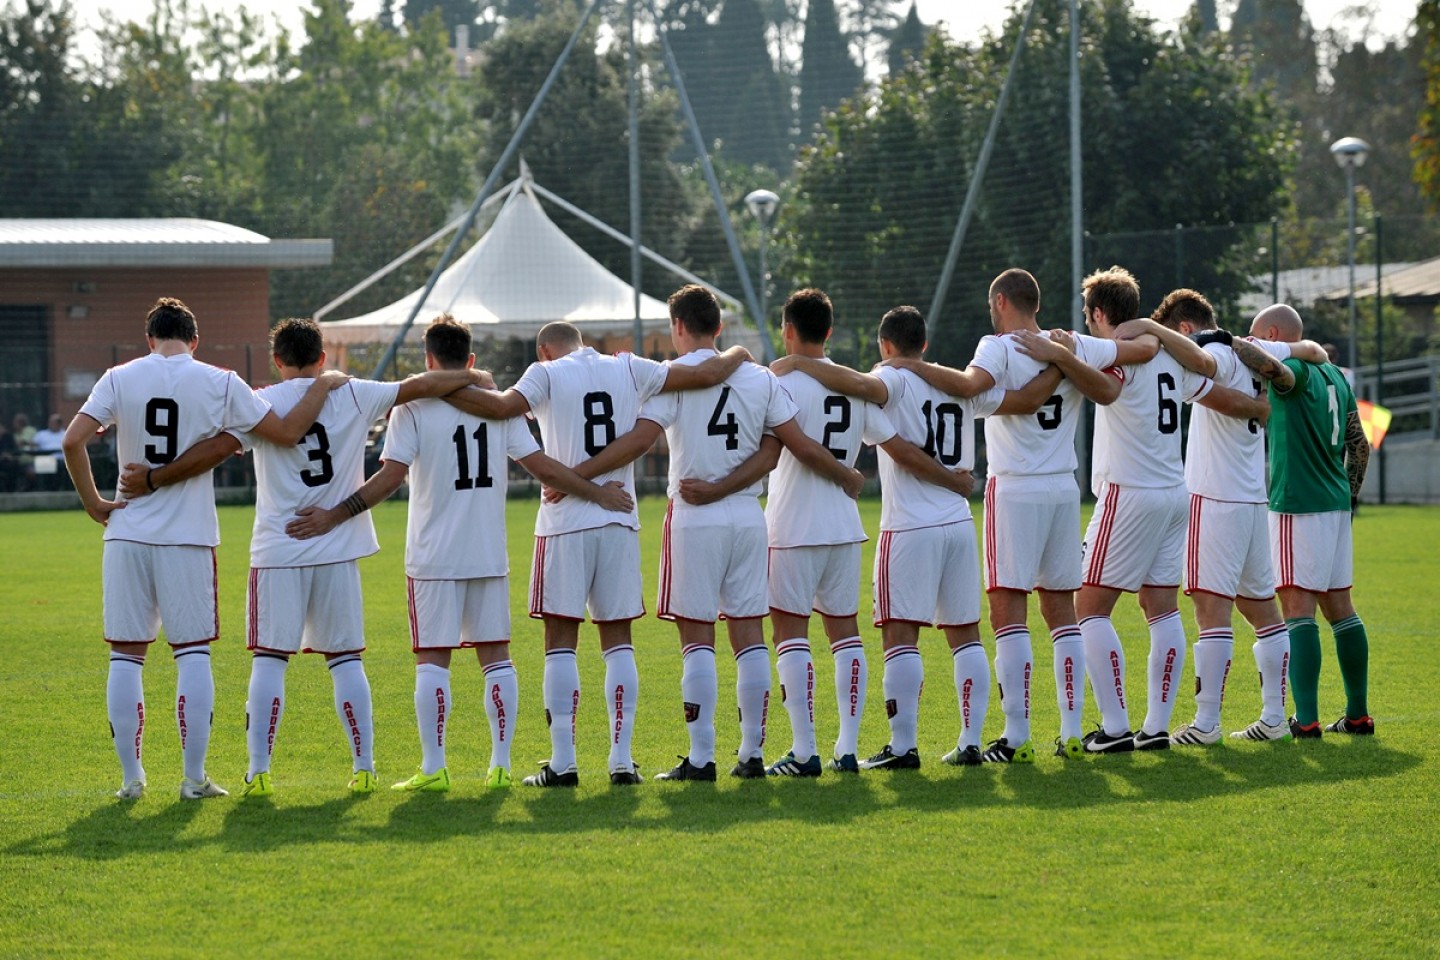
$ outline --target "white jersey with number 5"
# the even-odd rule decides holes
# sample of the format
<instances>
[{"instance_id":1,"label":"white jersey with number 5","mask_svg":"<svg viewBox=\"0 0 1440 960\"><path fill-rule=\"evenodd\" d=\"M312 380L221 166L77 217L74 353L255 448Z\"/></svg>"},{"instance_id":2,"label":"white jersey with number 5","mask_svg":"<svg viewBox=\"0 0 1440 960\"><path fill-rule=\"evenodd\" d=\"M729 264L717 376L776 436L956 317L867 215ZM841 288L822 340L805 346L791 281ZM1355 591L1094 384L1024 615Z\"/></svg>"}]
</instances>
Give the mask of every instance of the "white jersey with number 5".
<instances>
[{"instance_id":1,"label":"white jersey with number 5","mask_svg":"<svg viewBox=\"0 0 1440 960\"><path fill-rule=\"evenodd\" d=\"M373 554L380 548L369 513L344 523L320 537L302 541L285 534L285 525L304 507L330 508L339 504L364 482L364 454L370 426L385 415L395 403L400 384L354 379L328 394L319 417L298 444L285 447L241 436L242 444L254 447L258 497L251 546L251 567L300 567L342 562ZM312 382L311 378L295 378L258 390L282 418L297 404Z\"/></svg>"},{"instance_id":2,"label":"white jersey with number 5","mask_svg":"<svg viewBox=\"0 0 1440 960\"><path fill-rule=\"evenodd\" d=\"M1082 412L1082 393L1067 379L1062 379L1053 394L1035 414L1004 415L988 418L985 425L989 474L1001 476L1031 476L1073 473L1077 467L1074 439L1078 418ZM1019 390L1048 366L1021 353L1012 334L988 335L981 339L971 364L989 372L998 386L1006 390ZM1112 341L1078 335L1076 354L1086 364L1102 369L1113 365L1117 353Z\"/></svg>"},{"instance_id":3,"label":"white jersey with number 5","mask_svg":"<svg viewBox=\"0 0 1440 960\"><path fill-rule=\"evenodd\" d=\"M931 386L913 372L882 366L875 374L885 383L889 395L883 408L901 438L923 449L948 470L973 469L975 452L974 420L991 415L1004 400L1005 390L996 386L971 399L953 397ZM881 530L894 531L936 526L972 519L968 500L952 491L923 480L896 464L884 450L879 450L879 469L882 488Z\"/></svg>"},{"instance_id":4,"label":"white jersey with number 5","mask_svg":"<svg viewBox=\"0 0 1440 960\"><path fill-rule=\"evenodd\" d=\"M224 430L245 433L261 421L270 409L236 374L199 361L187 353L169 357L154 353L108 370L97 382L81 411L105 427L118 424L116 453L119 464L140 463L158 466L171 462L191 446ZM216 546L220 542L211 471L128 502L124 509L112 512L104 534L105 540L123 540L155 545Z\"/></svg>"},{"instance_id":5,"label":"white jersey with number 5","mask_svg":"<svg viewBox=\"0 0 1440 960\"><path fill-rule=\"evenodd\" d=\"M668 371L666 365L630 354L605 355L585 346L557 360L531 364L514 389L524 397L540 427L546 454L570 468L597 455L610 443L633 428L642 405L663 390ZM537 516L535 535L548 536L569 533L618 523L639 530L638 514L633 510L627 515L605 510L598 505L572 496L555 503L542 503ZM633 463L593 479L599 486L618 479L634 498Z\"/></svg>"},{"instance_id":6,"label":"white jersey with number 5","mask_svg":"<svg viewBox=\"0 0 1440 960\"><path fill-rule=\"evenodd\" d=\"M1205 396L1213 387L1213 382L1182 367L1170 354L1162 350L1146 363L1108 368L1105 373L1121 381L1121 390L1115 402L1097 408L1092 471L1092 492L1101 497L1104 483L1155 489L1176 486L1184 482L1181 448L1181 402L1192 402Z\"/></svg>"},{"instance_id":7,"label":"white jersey with number 5","mask_svg":"<svg viewBox=\"0 0 1440 960\"><path fill-rule=\"evenodd\" d=\"M676 510L705 510L685 504L678 494L681 479L697 479L714 482L729 475L758 450L763 433L796 417L797 408L768 368L746 363L720 385L701 390L659 395L645 404L640 416L665 428L670 449L669 494ZM717 354L713 349L700 349L671 362L682 365L697 365ZM757 497L762 489L758 482L731 497Z\"/></svg>"},{"instance_id":8,"label":"white jersey with number 5","mask_svg":"<svg viewBox=\"0 0 1440 960\"><path fill-rule=\"evenodd\" d=\"M505 516L508 484L508 459L521 459L540 451L522 416L503 421L488 420L461 412L440 399L422 398L398 407L391 414L381 459L408 464L409 501L406 546L406 574L420 580L454 580L506 576L509 571Z\"/></svg>"},{"instance_id":9,"label":"white jersey with number 5","mask_svg":"<svg viewBox=\"0 0 1440 960\"><path fill-rule=\"evenodd\" d=\"M765 512L770 546L778 548L863 542L866 538L856 503L836 484L812 471L787 450L782 453L772 479ZM887 416L877 405L832 392L808 375L797 371L778 377L782 389L797 404L797 424L810 437L831 451L841 463L853 467L863 444L876 445L890 440L897 432ZM833 363L827 357L820 362Z\"/></svg>"},{"instance_id":10,"label":"white jersey with number 5","mask_svg":"<svg viewBox=\"0 0 1440 960\"><path fill-rule=\"evenodd\" d=\"M1265 429L1256 421L1233 418L1197 405L1193 409L1187 444L1185 479L1188 491L1213 500L1263 504L1268 499L1265 456ZM1238 359L1232 347L1214 342L1204 348L1214 357L1217 367L1214 382L1252 396L1260 396L1264 390L1263 383ZM1291 356L1289 343L1256 340L1249 341L1282 362Z\"/></svg>"}]
</instances>

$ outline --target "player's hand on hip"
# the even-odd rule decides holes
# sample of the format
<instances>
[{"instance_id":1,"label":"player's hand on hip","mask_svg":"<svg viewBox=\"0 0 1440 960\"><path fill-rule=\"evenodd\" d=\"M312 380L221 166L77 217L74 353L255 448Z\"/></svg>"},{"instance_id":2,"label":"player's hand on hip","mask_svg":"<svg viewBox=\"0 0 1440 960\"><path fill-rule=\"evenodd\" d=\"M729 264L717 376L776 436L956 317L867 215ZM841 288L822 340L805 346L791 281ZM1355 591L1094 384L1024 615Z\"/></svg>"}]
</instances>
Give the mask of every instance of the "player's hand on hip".
<instances>
[{"instance_id":1,"label":"player's hand on hip","mask_svg":"<svg viewBox=\"0 0 1440 960\"><path fill-rule=\"evenodd\" d=\"M324 384L328 389L332 391L348 383L351 378L348 374L337 370L326 370L321 372L317 380Z\"/></svg>"},{"instance_id":2,"label":"player's hand on hip","mask_svg":"<svg viewBox=\"0 0 1440 960\"><path fill-rule=\"evenodd\" d=\"M339 519L334 516L334 511L313 506L303 508L297 511L294 519L288 522L285 528L286 535L298 540L307 540L323 535L338 525Z\"/></svg>"},{"instance_id":3,"label":"player's hand on hip","mask_svg":"<svg viewBox=\"0 0 1440 960\"><path fill-rule=\"evenodd\" d=\"M108 526L109 517L114 511L122 509L126 506L126 502L122 500L102 500L93 506L87 505L85 510L91 519L103 526Z\"/></svg>"},{"instance_id":4,"label":"player's hand on hip","mask_svg":"<svg viewBox=\"0 0 1440 960\"><path fill-rule=\"evenodd\" d=\"M602 493L596 502L605 509L612 512L629 513L634 509L634 501L620 481L612 480L602 486Z\"/></svg>"},{"instance_id":5,"label":"player's hand on hip","mask_svg":"<svg viewBox=\"0 0 1440 960\"><path fill-rule=\"evenodd\" d=\"M134 499L148 495L152 491L147 481L151 468L149 464L141 463L127 463L124 468L117 483L119 492L125 499Z\"/></svg>"},{"instance_id":6,"label":"player's hand on hip","mask_svg":"<svg viewBox=\"0 0 1440 960\"><path fill-rule=\"evenodd\" d=\"M852 499L858 499L863 489L865 481L864 475L854 468L849 468L845 482L842 484L842 488L848 497Z\"/></svg>"},{"instance_id":7,"label":"player's hand on hip","mask_svg":"<svg viewBox=\"0 0 1440 960\"><path fill-rule=\"evenodd\" d=\"M968 497L975 489L975 479L971 471L967 469L952 470L952 474L955 478L954 485L955 492L959 493L961 496Z\"/></svg>"},{"instance_id":8,"label":"player's hand on hip","mask_svg":"<svg viewBox=\"0 0 1440 960\"><path fill-rule=\"evenodd\" d=\"M687 478L680 481L679 488L681 499L692 505L704 505L714 502L719 498L717 494L716 485L710 482L693 478Z\"/></svg>"}]
</instances>

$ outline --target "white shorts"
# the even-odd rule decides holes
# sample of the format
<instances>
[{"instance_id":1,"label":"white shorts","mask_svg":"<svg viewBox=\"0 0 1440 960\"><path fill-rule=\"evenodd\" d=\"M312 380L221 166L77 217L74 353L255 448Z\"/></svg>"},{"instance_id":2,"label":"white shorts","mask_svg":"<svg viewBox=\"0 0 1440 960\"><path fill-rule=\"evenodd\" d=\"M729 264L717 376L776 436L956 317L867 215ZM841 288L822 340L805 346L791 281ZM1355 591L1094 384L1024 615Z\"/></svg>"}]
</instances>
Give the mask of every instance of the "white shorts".
<instances>
[{"instance_id":1,"label":"white shorts","mask_svg":"<svg viewBox=\"0 0 1440 960\"><path fill-rule=\"evenodd\" d=\"M131 541L111 540L104 543L102 569L104 635L107 642L146 643L156 640L162 622L168 643L176 647L215 641L219 635L215 549L207 546L143 544Z\"/></svg>"},{"instance_id":2,"label":"white shorts","mask_svg":"<svg viewBox=\"0 0 1440 960\"><path fill-rule=\"evenodd\" d=\"M808 617L812 611L834 618L852 617L858 614L861 543L855 543L775 548L769 549L768 600L769 608L800 617Z\"/></svg>"},{"instance_id":3,"label":"white shorts","mask_svg":"<svg viewBox=\"0 0 1440 960\"><path fill-rule=\"evenodd\" d=\"M252 568L250 572L247 611L247 645L248 649L287 654L299 652L332 653L364 651L363 606L358 565L354 560L338 563L300 567Z\"/></svg>"},{"instance_id":4,"label":"white shorts","mask_svg":"<svg viewBox=\"0 0 1440 960\"><path fill-rule=\"evenodd\" d=\"M1028 592L1037 589L1074 592L1081 585L1081 558L1078 537L1080 529L1079 492L1071 474L1032 477L990 476L985 489L985 581L987 590L1006 589Z\"/></svg>"},{"instance_id":5,"label":"white shorts","mask_svg":"<svg viewBox=\"0 0 1440 960\"><path fill-rule=\"evenodd\" d=\"M1278 588L1295 587L1317 593L1351 588L1353 580L1351 515L1347 510L1312 514L1269 513L1269 525L1272 553L1276 571Z\"/></svg>"},{"instance_id":6,"label":"white shorts","mask_svg":"<svg viewBox=\"0 0 1440 960\"><path fill-rule=\"evenodd\" d=\"M874 563L874 624L879 626L892 621L931 624L937 627L964 626L978 622L980 614L980 580L974 522L963 521L940 526L881 532Z\"/></svg>"},{"instance_id":7,"label":"white shorts","mask_svg":"<svg viewBox=\"0 0 1440 960\"><path fill-rule=\"evenodd\" d=\"M720 618L739 619L762 617L768 613L766 576L767 570L768 536L763 512L756 498L741 495L700 511L676 510L673 500L667 510L663 536L657 614L661 619L712 622Z\"/></svg>"},{"instance_id":8,"label":"white shorts","mask_svg":"<svg viewBox=\"0 0 1440 960\"><path fill-rule=\"evenodd\" d=\"M1186 541L1187 493L1183 485L1159 489L1120 486L1106 483L1101 486L1098 502L1082 544L1085 585L1134 592L1143 587L1179 587Z\"/></svg>"},{"instance_id":9,"label":"white shorts","mask_svg":"<svg viewBox=\"0 0 1440 960\"><path fill-rule=\"evenodd\" d=\"M1192 494L1190 500L1185 576L1187 595L1199 592L1233 599L1237 597L1261 601L1274 598L1275 583L1268 539L1267 504L1219 501Z\"/></svg>"},{"instance_id":10,"label":"white shorts","mask_svg":"<svg viewBox=\"0 0 1440 960\"><path fill-rule=\"evenodd\" d=\"M418 580L407 577L408 605L412 650L473 647L489 643L508 642L512 635L507 576L456 580Z\"/></svg>"},{"instance_id":11,"label":"white shorts","mask_svg":"<svg viewBox=\"0 0 1440 960\"><path fill-rule=\"evenodd\" d=\"M530 617L539 618L547 615L576 621L584 620L588 609L591 620L598 623L632 620L644 615L638 532L618 523L570 533L535 538L530 587Z\"/></svg>"}]
</instances>

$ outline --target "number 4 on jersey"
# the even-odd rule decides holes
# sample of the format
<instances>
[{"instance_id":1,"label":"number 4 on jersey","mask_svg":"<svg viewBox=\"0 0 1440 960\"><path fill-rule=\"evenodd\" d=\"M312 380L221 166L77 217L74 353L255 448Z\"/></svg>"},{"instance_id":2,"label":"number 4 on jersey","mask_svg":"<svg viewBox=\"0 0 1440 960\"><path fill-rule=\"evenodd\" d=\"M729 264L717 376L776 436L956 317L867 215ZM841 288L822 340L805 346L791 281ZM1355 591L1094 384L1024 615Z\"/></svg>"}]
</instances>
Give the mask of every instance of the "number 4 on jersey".
<instances>
[{"instance_id":1,"label":"number 4 on jersey","mask_svg":"<svg viewBox=\"0 0 1440 960\"><path fill-rule=\"evenodd\" d=\"M726 411L727 405L730 395L731 387L727 385L723 387L718 401L707 426L707 436L725 436L725 450L737 450L739 446L739 424L733 412Z\"/></svg>"}]
</instances>

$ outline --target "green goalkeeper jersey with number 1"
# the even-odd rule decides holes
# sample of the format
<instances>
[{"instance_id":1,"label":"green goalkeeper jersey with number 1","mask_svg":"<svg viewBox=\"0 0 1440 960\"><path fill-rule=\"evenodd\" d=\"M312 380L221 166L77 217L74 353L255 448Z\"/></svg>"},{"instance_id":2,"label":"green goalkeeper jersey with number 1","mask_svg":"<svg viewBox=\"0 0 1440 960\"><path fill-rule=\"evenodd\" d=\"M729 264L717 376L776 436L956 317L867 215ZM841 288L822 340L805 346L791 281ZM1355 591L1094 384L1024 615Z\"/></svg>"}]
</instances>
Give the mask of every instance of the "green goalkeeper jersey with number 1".
<instances>
[{"instance_id":1,"label":"green goalkeeper jersey with number 1","mask_svg":"<svg viewBox=\"0 0 1440 960\"><path fill-rule=\"evenodd\" d=\"M1270 487L1269 508L1276 513L1305 514L1351 510L1350 488L1344 464L1344 439L1350 414L1356 410L1355 398L1340 369L1331 364L1318 365L1294 359L1283 361L1295 376L1295 386L1287 393L1278 393L1271 384L1269 395L1272 410L1267 429L1269 446Z\"/></svg>"}]
</instances>

